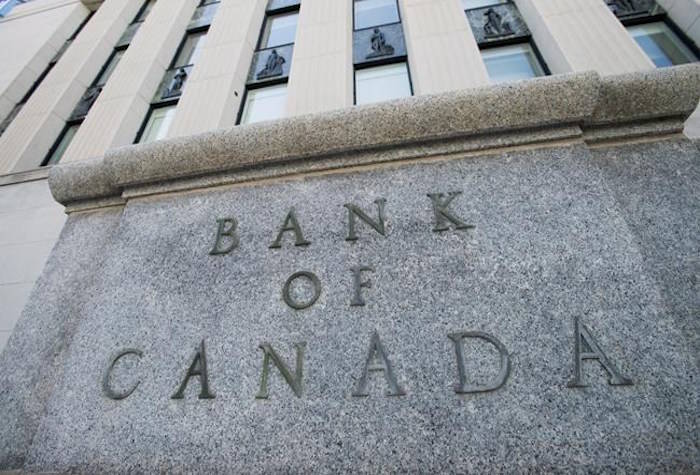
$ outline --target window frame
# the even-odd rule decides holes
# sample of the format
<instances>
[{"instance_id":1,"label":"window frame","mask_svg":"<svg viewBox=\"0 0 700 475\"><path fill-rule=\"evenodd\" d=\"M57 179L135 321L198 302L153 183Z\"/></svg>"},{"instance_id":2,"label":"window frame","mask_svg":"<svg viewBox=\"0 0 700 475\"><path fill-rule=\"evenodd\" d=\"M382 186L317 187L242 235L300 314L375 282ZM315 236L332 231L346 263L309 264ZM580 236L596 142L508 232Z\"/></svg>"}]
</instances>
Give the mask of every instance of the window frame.
<instances>
[{"instance_id":1,"label":"window frame","mask_svg":"<svg viewBox=\"0 0 700 475\"><path fill-rule=\"evenodd\" d=\"M284 78L282 79L277 79L261 83L259 83L249 86L247 86L241 100L241 104L237 116L235 125L248 125L241 122L244 114L246 103L250 91L254 91L260 89L276 86L283 84L288 84L288 78Z\"/></svg>"},{"instance_id":2,"label":"window frame","mask_svg":"<svg viewBox=\"0 0 700 475\"><path fill-rule=\"evenodd\" d=\"M117 55L121 54L121 56L114 68L105 82L101 84L101 88L102 87L105 87L111 76L121 60L123 56L128 48L128 45L124 45L113 49L110 55L105 63L104 63L99 72L93 81L90 87L100 86L100 83L99 81L106 71L111 63Z\"/></svg>"},{"instance_id":3,"label":"window frame","mask_svg":"<svg viewBox=\"0 0 700 475\"><path fill-rule=\"evenodd\" d=\"M142 144L141 140L154 111L158 109L161 109L173 106L177 108L179 97L177 99L171 100L159 102L160 103L151 104L145 118L142 123L140 128L133 143L136 144ZM153 143L152 141L147 143Z\"/></svg>"},{"instance_id":4,"label":"window frame","mask_svg":"<svg viewBox=\"0 0 700 475\"><path fill-rule=\"evenodd\" d=\"M365 63L361 65L358 65L353 68L353 106L364 105L370 105L379 104L386 101L367 104L357 104L357 71L358 71L396 64L402 63L406 64L408 82L411 95L406 97L415 97L415 92L412 79L410 64L407 56L397 58L392 58L385 60L369 63ZM395 99L387 99L391 101Z\"/></svg>"},{"instance_id":5,"label":"window frame","mask_svg":"<svg viewBox=\"0 0 700 475\"><path fill-rule=\"evenodd\" d=\"M298 31L298 16L300 12L300 5L292 5L292 6L266 11L259 33L256 45L255 52L263 51L269 49L276 48L280 48L295 44ZM297 16L297 25L295 31L295 38L293 42L270 46L262 47L263 37L269 20L273 17L291 14L296 12Z\"/></svg>"},{"instance_id":6,"label":"window frame","mask_svg":"<svg viewBox=\"0 0 700 475\"><path fill-rule=\"evenodd\" d=\"M63 139L70 128L77 126L78 130L84 121L84 117L83 119L71 121L66 122L63 128L39 166L40 167L54 166L55 164L59 163L65 154L65 150L64 152L56 163L52 164L48 164L50 160L58 148ZM70 146L75 137L75 135L71 140L71 141L66 148L66 151Z\"/></svg>"},{"instance_id":7,"label":"window frame","mask_svg":"<svg viewBox=\"0 0 700 475\"><path fill-rule=\"evenodd\" d=\"M400 6L398 0L394 0L396 7L397 15L399 20L392 22L379 24L357 29L356 24L355 5L357 0L352 0L352 32L360 31L368 29L381 27L385 26L398 24L402 23L402 15Z\"/></svg>"},{"instance_id":8,"label":"window frame","mask_svg":"<svg viewBox=\"0 0 700 475\"><path fill-rule=\"evenodd\" d=\"M626 30L629 28L628 27L660 22L665 24L692 53L694 54L698 61L700 61L700 47L683 31L672 21L667 13L663 12L658 14L640 17L634 17L626 19L617 18ZM628 30L627 32L631 39L637 44L637 43ZM645 56L649 56L644 52Z\"/></svg>"},{"instance_id":9,"label":"window frame","mask_svg":"<svg viewBox=\"0 0 700 475\"><path fill-rule=\"evenodd\" d=\"M484 46L479 48L480 53L485 50L521 44L528 44L532 50L537 60L543 71L543 76L537 76L540 77L548 76L552 75L551 71L549 67L536 44L531 35L530 35L525 38L521 37L515 38L508 38L501 40L491 42ZM482 56L482 63L483 61L483 54Z\"/></svg>"},{"instance_id":10,"label":"window frame","mask_svg":"<svg viewBox=\"0 0 700 475\"><path fill-rule=\"evenodd\" d=\"M263 37L267 23L269 17L292 13L300 14L300 3L279 8L273 9L266 9L264 18L260 28L254 54L270 49L286 47L295 44L298 33L298 22L294 42L270 47L261 48ZM246 83L238 109L235 122L235 126L246 125L241 123L248 98L249 92L258 89L275 86L282 84L286 84L290 81L288 77L275 77L250 84Z\"/></svg>"},{"instance_id":11,"label":"window frame","mask_svg":"<svg viewBox=\"0 0 700 475\"><path fill-rule=\"evenodd\" d=\"M208 35L209 25L205 25L200 27L189 29L186 31L176 50L166 71L169 71L174 69L184 67L191 66L194 64L189 64L180 66L176 66L176 63L186 44L188 37L191 35L202 33L205 33L205 36Z\"/></svg>"},{"instance_id":12,"label":"window frame","mask_svg":"<svg viewBox=\"0 0 700 475\"><path fill-rule=\"evenodd\" d=\"M511 46L524 45L528 45L532 51L543 73L541 76L536 76L527 79L534 79L540 77L550 76L551 72L533 40L530 38L526 41L519 40L511 41L504 41L488 45L487 47L480 48L481 59L485 66L486 66L483 56L483 52L486 51ZM490 85L496 85L501 84L492 81L489 74ZM488 74L488 67L487 72Z\"/></svg>"},{"instance_id":13,"label":"window frame","mask_svg":"<svg viewBox=\"0 0 700 475\"><path fill-rule=\"evenodd\" d=\"M157 0L146 0L139 10L137 14L131 24L142 23L146 20L148 16L157 2ZM154 3L150 10L146 11L150 3ZM145 17L141 18L144 14L145 12Z\"/></svg>"}]
</instances>

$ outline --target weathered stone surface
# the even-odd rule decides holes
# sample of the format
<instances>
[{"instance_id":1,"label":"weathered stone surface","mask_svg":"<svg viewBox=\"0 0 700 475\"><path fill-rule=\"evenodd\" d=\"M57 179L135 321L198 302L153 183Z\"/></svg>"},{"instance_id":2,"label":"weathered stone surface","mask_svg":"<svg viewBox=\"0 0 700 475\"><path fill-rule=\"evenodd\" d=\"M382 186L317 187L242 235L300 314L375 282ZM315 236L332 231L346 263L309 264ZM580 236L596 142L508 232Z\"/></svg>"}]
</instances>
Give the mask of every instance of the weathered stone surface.
<instances>
[{"instance_id":1,"label":"weathered stone surface","mask_svg":"<svg viewBox=\"0 0 700 475\"><path fill-rule=\"evenodd\" d=\"M55 247L4 350L0 356L0 469L20 468L25 461L26 453L34 437L45 410L45 406L54 393L55 385L62 379L66 356L71 349L73 335L80 322L85 303L89 299L94 288L92 284L112 235L119 221L119 210L97 212L87 215L74 215L69 218Z\"/></svg>"},{"instance_id":2,"label":"weathered stone surface","mask_svg":"<svg viewBox=\"0 0 700 475\"><path fill-rule=\"evenodd\" d=\"M65 342L46 409L32 441L25 469L94 472L382 472L591 471L692 472L700 470L697 437L699 399L696 352L688 339L698 327L684 312L695 304L688 285L669 302L677 279L692 278L692 261L674 270L678 256L692 256L697 244L698 150L687 141L669 141L591 153L584 144L380 168L129 200L117 227L103 224L99 214L80 215L85 225L112 237L83 246L100 249L103 260L82 264L91 277L87 289L65 288L66 305L55 305L75 322ZM513 371L503 387L492 393L458 395L455 350L448 333L485 330L507 347ZM633 386L610 386L598 362L583 364L587 388L568 388L574 369L574 317L580 317L621 373L635 381ZM263 356L257 345L268 342L294 371L294 343L306 342L303 397L297 398L272 365L268 399L258 399ZM380 373L370 374L369 397L353 397L375 330L379 335L405 396L385 397L386 385ZM318 301L307 310L293 310L282 301L281 289L289 275L304 270L316 273L323 287ZM465 344L467 377L483 384L497 373L498 354L486 343ZM462 191L449 208L474 229L436 233L429 193ZM347 242L347 203L354 203L374 218L376 198L386 198L386 237L358 221L358 242ZM191 380L183 400L171 400L204 338L210 386L216 399L199 399L198 378ZM104 397L102 375L116 351L131 347L144 351L140 362L126 361L113 374L112 383L121 390L141 381L132 395L118 402ZM228 255L211 255L217 218L236 217L240 245ZM269 249L292 206L309 246L294 246L292 231L286 234L281 249ZM3 356L3 370L22 354L20 341L35 337L30 311ZM362 291L367 306L352 308L352 266L374 267L362 276L373 284ZM53 292L36 291L33 308L50 308ZM68 278L50 267L44 277L46 285ZM34 396L12 384L5 394ZM3 445L12 432L1 430Z\"/></svg>"},{"instance_id":3,"label":"weathered stone surface","mask_svg":"<svg viewBox=\"0 0 700 475\"><path fill-rule=\"evenodd\" d=\"M676 320L676 325L683 333L698 363L700 363L700 324L698 320L700 307L700 194L700 170L697 151L692 143L683 140L645 144L629 145L596 150L592 154L603 171L616 199L622 208L625 221L637 238L637 244L643 256L645 270L659 283L662 299L667 312Z\"/></svg>"},{"instance_id":4,"label":"weathered stone surface","mask_svg":"<svg viewBox=\"0 0 700 475\"><path fill-rule=\"evenodd\" d=\"M412 147L439 148L443 142L462 140L464 151L482 147L487 143L497 148L499 140L484 140L489 136L498 136L507 145L514 145L518 140L506 140L509 135L531 130L535 134L556 126L573 126L591 129L590 140L616 139L626 136L680 132L683 121L697 105L700 94L700 65L694 64L645 72L602 78L595 73L569 74L441 94L415 97L330 112L242 126L193 136L125 147L110 151L104 159L80 164L60 165L52 170L50 182L57 200L66 205L90 199L115 198L127 187L157 185L206 177L215 178L223 173L239 173L293 163L310 168L315 161L368 152L380 154L393 148Z\"/></svg>"},{"instance_id":5,"label":"weathered stone surface","mask_svg":"<svg viewBox=\"0 0 700 475\"><path fill-rule=\"evenodd\" d=\"M600 81L600 96L593 115L588 121L592 124L605 124L620 123L674 116L686 118L694 111L698 104L698 96L700 89L700 66L696 63L672 68L666 68L606 77Z\"/></svg>"}]
</instances>

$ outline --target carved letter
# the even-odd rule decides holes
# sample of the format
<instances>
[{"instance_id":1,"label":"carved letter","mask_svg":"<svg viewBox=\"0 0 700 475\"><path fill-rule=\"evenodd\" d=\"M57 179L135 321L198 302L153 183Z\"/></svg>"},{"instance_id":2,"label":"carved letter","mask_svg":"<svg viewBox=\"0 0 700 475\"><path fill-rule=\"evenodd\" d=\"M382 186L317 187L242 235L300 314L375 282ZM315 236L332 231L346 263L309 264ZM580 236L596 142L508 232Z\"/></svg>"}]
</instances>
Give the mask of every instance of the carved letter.
<instances>
[{"instance_id":1,"label":"carved letter","mask_svg":"<svg viewBox=\"0 0 700 475\"><path fill-rule=\"evenodd\" d=\"M138 381L128 390L121 392L117 392L112 389L109 383L110 375L117 362L124 356L132 354L142 358L142 352L137 349L125 349L120 352L112 359L111 363L106 370L104 374L102 383L103 391L108 398L115 400L121 400L126 398L131 395L141 382Z\"/></svg>"},{"instance_id":2,"label":"carved letter","mask_svg":"<svg viewBox=\"0 0 700 475\"><path fill-rule=\"evenodd\" d=\"M381 342L378 333L375 331L372 337L368 355L362 375L352 396L359 397L364 397L369 396L368 389L368 375L369 371L382 371L388 387L386 394L388 396L398 396L405 395L405 391L399 386L393 372L392 367Z\"/></svg>"},{"instance_id":3,"label":"carved letter","mask_svg":"<svg viewBox=\"0 0 700 475\"><path fill-rule=\"evenodd\" d=\"M449 226L448 221L454 224L456 230L470 229L475 227L472 225L468 225L458 218L447 209L455 197L461 194L461 192L450 192L445 200L443 199L444 195L442 193L430 194L427 195L431 200L433 207L436 222L433 231L437 232L449 230Z\"/></svg>"},{"instance_id":4,"label":"carved letter","mask_svg":"<svg viewBox=\"0 0 700 475\"><path fill-rule=\"evenodd\" d=\"M449 334L448 336L453 342L455 346L459 377L459 383L455 388L455 393L462 394L495 391L504 385L510 373L510 359L506 348L496 337L484 332L464 332ZM500 367L499 374L491 381L484 385L468 385L466 379L466 375L463 352L463 338L477 338L482 339L492 344L500 352Z\"/></svg>"},{"instance_id":5,"label":"carved letter","mask_svg":"<svg viewBox=\"0 0 700 475\"><path fill-rule=\"evenodd\" d=\"M295 309L298 310L304 309L309 307L315 303L319 297L321 292L321 285L317 276L311 272L305 271L301 271L295 273L286 280L283 289L283 298L286 304ZM293 281L301 277L306 277L312 282L314 289L314 294L311 299L305 303L301 303L293 299L290 293L290 288Z\"/></svg>"},{"instance_id":6,"label":"carved letter","mask_svg":"<svg viewBox=\"0 0 700 475\"><path fill-rule=\"evenodd\" d=\"M222 219L217 219L218 227L216 238L214 246L210 252L210 255L220 255L227 254L239 244L239 240L235 233L238 224L234 218L224 218ZM220 249L222 238L224 237L229 237L230 241L228 245Z\"/></svg>"},{"instance_id":7,"label":"carved letter","mask_svg":"<svg viewBox=\"0 0 700 475\"><path fill-rule=\"evenodd\" d=\"M301 398L303 391L303 360L306 343L302 342L294 345L297 351L295 376L293 376L288 368L279 356L269 344L263 342L259 347L264 352L262 376L261 380L260 389L256 397L258 399L267 399L269 394L268 387L268 379L270 368L270 361L273 362L280 372L297 397Z\"/></svg>"},{"instance_id":8,"label":"carved letter","mask_svg":"<svg viewBox=\"0 0 700 475\"><path fill-rule=\"evenodd\" d=\"M291 208L273 244L268 247L273 248L280 248L282 238L285 232L293 231L295 235L295 246L305 246L310 244L310 242L305 240L303 236L302 231L299 225L296 217L294 208Z\"/></svg>"},{"instance_id":9,"label":"carved letter","mask_svg":"<svg viewBox=\"0 0 700 475\"><path fill-rule=\"evenodd\" d=\"M386 200L382 198L373 201L377 204L378 210L378 221L374 221L365 213L361 209L354 205L349 203L343 206L348 209L348 235L346 239L348 241L353 241L358 240L355 229L355 218L356 216L368 224L380 234L385 237L384 207Z\"/></svg>"},{"instance_id":10,"label":"carved letter","mask_svg":"<svg viewBox=\"0 0 700 475\"><path fill-rule=\"evenodd\" d=\"M183 399L185 390L190 379L195 376L199 377L200 381L201 390L199 395L199 399L211 399L215 398L215 395L211 393L209 389L206 357L204 340L202 340L199 348L196 352L192 362L177 392L172 397L172 399Z\"/></svg>"},{"instance_id":11,"label":"carved letter","mask_svg":"<svg viewBox=\"0 0 700 475\"><path fill-rule=\"evenodd\" d=\"M361 272L366 271L374 272L373 268L365 266L358 266L350 268L353 273L354 295L350 305L353 306L364 306L365 302L361 294L361 288L371 288L371 281L361 281Z\"/></svg>"},{"instance_id":12,"label":"carved letter","mask_svg":"<svg viewBox=\"0 0 700 475\"><path fill-rule=\"evenodd\" d=\"M601 349L598 344L589 331L580 321L579 317L575 317L574 321L575 329L574 360L574 378L568 383L568 387L585 387L588 385L583 382L583 361L588 359L592 360L596 360L600 363L610 376L609 381L609 385L633 385L633 381L621 375L613 363L608 358Z\"/></svg>"}]
</instances>

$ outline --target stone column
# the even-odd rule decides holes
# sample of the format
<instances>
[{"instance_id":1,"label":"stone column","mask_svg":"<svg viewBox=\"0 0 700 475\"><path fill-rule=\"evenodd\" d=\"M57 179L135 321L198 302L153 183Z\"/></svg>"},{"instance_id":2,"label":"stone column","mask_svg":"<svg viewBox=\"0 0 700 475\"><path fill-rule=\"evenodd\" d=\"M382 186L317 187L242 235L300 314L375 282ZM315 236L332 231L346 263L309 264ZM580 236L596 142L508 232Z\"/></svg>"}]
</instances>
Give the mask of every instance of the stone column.
<instances>
[{"instance_id":1,"label":"stone column","mask_svg":"<svg viewBox=\"0 0 700 475\"><path fill-rule=\"evenodd\" d=\"M0 172L21 171L39 166L64 127L67 119L87 88L92 82L111 53L114 46L129 23L133 19L142 3L142 0L106 0L78 36L8 128L0 139Z\"/></svg>"},{"instance_id":2,"label":"stone column","mask_svg":"<svg viewBox=\"0 0 700 475\"><path fill-rule=\"evenodd\" d=\"M50 62L90 12L81 2L62 2L57 5L56 1L50 3L36 1L17 6L8 17L0 19L0 45L11 45L21 40L21 48L0 47L0 122L7 117L17 103L18 104L48 66Z\"/></svg>"},{"instance_id":3,"label":"stone column","mask_svg":"<svg viewBox=\"0 0 700 475\"><path fill-rule=\"evenodd\" d=\"M401 0L400 5L409 58L409 66L415 95L435 93L480 86L489 84L488 73L483 63L479 49L464 11L459 0Z\"/></svg>"},{"instance_id":4,"label":"stone column","mask_svg":"<svg viewBox=\"0 0 700 475\"><path fill-rule=\"evenodd\" d=\"M594 70L603 75L619 74L655 68L653 64L602 0L514 0L517 6L532 32L535 42L553 74Z\"/></svg>"},{"instance_id":5,"label":"stone column","mask_svg":"<svg viewBox=\"0 0 700 475\"><path fill-rule=\"evenodd\" d=\"M210 27L200 58L187 82L178 105L177 112L168 134L170 137L183 136L235 125L236 119L245 88L245 83L264 17L267 0L225 0L220 3L217 13Z\"/></svg>"},{"instance_id":6,"label":"stone column","mask_svg":"<svg viewBox=\"0 0 700 475\"><path fill-rule=\"evenodd\" d=\"M287 116L294 116L309 113L314 113L347 107L353 105L352 24L352 1L302 0L300 12L298 30L290 73L288 93Z\"/></svg>"},{"instance_id":7,"label":"stone column","mask_svg":"<svg viewBox=\"0 0 700 475\"><path fill-rule=\"evenodd\" d=\"M134 38L102 92L93 106L61 161L66 162L101 157L108 149L132 143L147 114L152 99L182 40L189 22L199 2L195 0L169 0L157 2Z\"/></svg>"}]
</instances>

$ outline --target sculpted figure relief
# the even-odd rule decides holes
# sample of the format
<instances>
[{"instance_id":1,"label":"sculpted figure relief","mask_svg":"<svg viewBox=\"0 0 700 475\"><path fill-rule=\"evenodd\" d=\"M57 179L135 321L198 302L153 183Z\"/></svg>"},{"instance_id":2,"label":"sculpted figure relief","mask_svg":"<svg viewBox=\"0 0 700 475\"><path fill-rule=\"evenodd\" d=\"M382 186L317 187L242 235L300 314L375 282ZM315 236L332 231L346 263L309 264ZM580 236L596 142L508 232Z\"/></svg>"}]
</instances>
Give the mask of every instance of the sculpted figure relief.
<instances>
[{"instance_id":1,"label":"sculpted figure relief","mask_svg":"<svg viewBox=\"0 0 700 475\"><path fill-rule=\"evenodd\" d=\"M503 20L501 15L497 11L490 7L484 14L486 21L483 28L486 37L492 37L503 36L513 34L513 31L508 20Z\"/></svg>"},{"instance_id":2,"label":"sculpted figure relief","mask_svg":"<svg viewBox=\"0 0 700 475\"><path fill-rule=\"evenodd\" d=\"M281 76L283 73L283 65L287 62L282 56L277 53L276 49L273 49L267 59L264 68L257 73L256 79L263 79L268 77Z\"/></svg>"},{"instance_id":3,"label":"sculpted figure relief","mask_svg":"<svg viewBox=\"0 0 700 475\"><path fill-rule=\"evenodd\" d=\"M386 43L385 35L381 32L379 28L375 28L372 35L370 39L371 52L366 56L366 60L367 59L384 56L389 56L394 54L394 47Z\"/></svg>"},{"instance_id":4,"label":"sculpted figure relief","mask_svg":"<svg viewBox=\"0 0 700 475\"><path fill-rule=\"evenodd\" d=\"M166 95L170 96L181 92L184 83L188 76L187 72L184 68L180 68L174 76L171 84Z\"/></svg>"}]
</instances>

